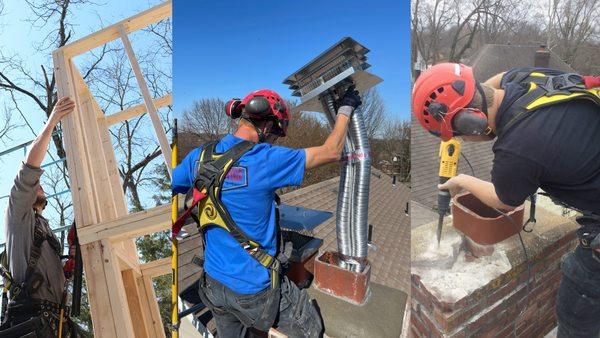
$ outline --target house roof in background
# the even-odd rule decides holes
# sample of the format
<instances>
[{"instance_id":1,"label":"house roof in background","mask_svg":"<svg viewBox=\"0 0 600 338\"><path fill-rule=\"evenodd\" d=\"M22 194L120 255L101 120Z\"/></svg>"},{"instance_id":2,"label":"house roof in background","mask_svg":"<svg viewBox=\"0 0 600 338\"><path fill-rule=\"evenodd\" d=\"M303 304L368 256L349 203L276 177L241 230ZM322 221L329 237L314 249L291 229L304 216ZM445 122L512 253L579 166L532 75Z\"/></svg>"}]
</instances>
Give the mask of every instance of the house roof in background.
<instances>
[{"instance_id":1,"label":"house roof in background","mask_svg":"<svg viewBox=\"0 0 600 338\"><path fill-rule=\"evenodd\" d=\"M497 74L513 68L526 67L532 67L534 63L535 52L541 47L537 46L527 46L509 45L487 44L469 58L465 63L474 68L474 74L476 79L482 82ZM569 65L562 61L557 54L550 52L549 68L570 72L574 71Z\"/></svg>"},{"instance_id":2,"label":"house roof in background","mask_svg":"<svg viewBox=\"0 0 600 338\"><path fill-rule=\"evenodd\" d=\"M437 204L437 192L439 161L438 156L440 139L430 134L423 129L413 115L411 119L411 158L411 181L412 199L420 204L431 208ZM533 66L535 53L540 46L523 46L486 44L464 63L473 67L475 76L478 81L484 81L497 74L513 68ZM477 177L489 181L493 158L492 147L494 142L462 142L461 151L467 158L472 165ZM550 59L550 68L571 72L574 71L555 54L551 52ZM461 173L472 174L465 160L460 158L458 172Z\"/></svg>"},{"instance_id":3,"label":"house roof in background","mask_svg":"<svg viewBox=\"0 0 600 338\"><path fill-rule=\"evenodd\" d=\"M372 265L371 278L374 282L398 289L408 294L410 289L410 219L404 212L410 197L410 191L408 187L401 183L392 186L392 178L372 167L369 206L369 224L373 224L372 242L377 246L377 250L369 250L369 259ZM313 235L324 242L321 250L337 250L335 215L338 194L339 176L280 196L284 204L333 212L334 216L315 229ZM180 289L183 290L197 280L201 271L199 267L191 263L192 257L200 252L200 238L194 225L189 225L185 227L190 236L180 242Z\"/></svg>"}]
</instances>

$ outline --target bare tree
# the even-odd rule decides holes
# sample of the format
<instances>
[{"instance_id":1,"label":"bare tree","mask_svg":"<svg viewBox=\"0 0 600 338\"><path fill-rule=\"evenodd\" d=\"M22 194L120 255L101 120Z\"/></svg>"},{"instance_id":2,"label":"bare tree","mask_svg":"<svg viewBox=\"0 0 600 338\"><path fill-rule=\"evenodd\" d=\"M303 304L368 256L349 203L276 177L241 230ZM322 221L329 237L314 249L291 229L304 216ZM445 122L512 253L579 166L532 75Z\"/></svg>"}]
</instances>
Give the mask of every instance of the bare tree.
<instances>
[{"instance_id":1,"label":"bare tree","mask_svg":"<svg viewBox=\"0 0 600 338\"><path fill-rule=\"evenodd\" d=\"M221 136L232 131L234 127L233 121L225 114L225 106L226 102L219 98L206 98L194 101L191 108L184 110L183 115L183 120L182 131L188 132L208 141L218 140Z\"/></svg>"},{"instance_id":2,"label":"bare tree","mask_svg":"<svg viewBox=\"0 0 600 338\"><path fill-rule=\"evenodd\" d=\"M434 64L446 59L452 62L460 62L468 56L473 47L486 43L509 43L513 40L530 41L531 37L526 36L530 33L522 29L524 24L528 24L534 21L530 11L526 10L522 1L512 0L413 0L411 28L412 32L412 45L414 50L411 61L415 62L419 54L427 64ZM523 34L516 36L519 29ZM535 23L539 26L539 21Z\"/></svg>"},{"instance_id":3,"label":"bare tree","mask_svg":"<svg viewBox=\"0 0 600 338\"><path fill-rule=\"evenodd\" d=\"M14 130L21 126L15 123L13 118L12 109L11 109L5 105L3 114L1 118L0 125L0 142L6 145L6 140L11 140L11 136L10 133Z\"/></svg>"},{"instance_id":4,"label":"bare tree","mask_svg":"<svg viewBox=\"0 0 600 338\"><path fill-rule=\"evenodd\" d=\"M426 63L436 64L441 56L441 45L442 35L447 31L448 27L451 23L452 17L454 11L450 2L446 0L436 0L432 2L424 0L414 0L412 3L412 37L413 45Z\"/></svg>"},{"instance_id":5,"label":"bare tree","mask_svg":"<svg viewBox=\"0 0 600 338\"><path fill-rule=\"evenodd\" d=\"M0 71L0 88L10 92L19 98L12 101L18 106L19 99L30 100L48 117L52 111L57 100L56 83L52 65L40 65L41 73L37 73L26 66L19 55L6 55L0 54L0 63L3 67ZM39 52L48 52L52 49L59 48L67 44L73 35L73 26L69 20L73 6L96 4L89 0L49 0L37 1L25 0L27 4L33 12L33 16L26 20L39 29L48 27L46 36L36 44ZM63 146L61 133L54 133L52 138L58 158L64 158L66 153ZM97 55L93 55L96 60L91 62L84 73L85 79L108 50L104 47Z\"/></svg>"},{"instance_id":6,"label":"bare tree","mask_svg":"<svg viewBox=\"0 0 600 338\"><path fill-rule=\"evenodd\" d=\"M322 145L330 133L329 127L323 122L325 121L310 113L296 112L292 114L287 132L287 136L279 139L277 143L280 145L296 149L300 149L305 148ZM306 186L320 182L334 177L339 175L339 164L333 163L314 169L305 172L304 180L302 185ZM296 106L296 101L289 101L285 103L290 109ZM281 194L295 189L290 187L282 189Z\"/></svg>"},{"instance_id":7,"label":"bare tree","mask_svg":"<svg viewBox=\"0 0 600 338\"><path fill-rule=\"evenodd\" d=\"M551 20L552 24L550 33L554 41L556 49L565 62L571 65L575 64L582 46L591 42L593 38L598 38L598 22L600 18L600 0L554 0L554 4L551 9Z\"/></svg>"},{"instance_id":8,"label":"bare tree","mask_svg":"<svg viewBox=\"0 0 600 338\"><path fill-rule=\"evenodd\" d=\"M143 184L148 183L153 179L154 170L147 170L149 165L160 156L161 152L148 121L146 114L122 122L110 128L119 162L119 171L122 181L123 190L130 198L130 202L134 211L140 211L144 209L139 189ZM121 111L141 103L141 94L138 88L134 73L130 66L126 53L122 48L116 48L110 54L106 62L100 64L90 77L90 86L104 111ZM170 87L170 79L164 80L164 74L170 74L169 70L158 69L154 67L157 55L152 48L150 52L138 53L138 63L144 68L145 78L152 95L156 97L164 95ZM170 129L169 115L171 108L161 109L163 125L168 133Z\"/></svg>"},{"instance_id":9,"label":"bare tree","mask_svg":"<svg viewBox=\"0 0 600 338\"><path fill-rule=\"evenodd\" d=\"M362 111L368 138L372 139L382 132L382 125L385 120L386 107L376 87L362 93L362 100L363 104L358 108Z\"/></svg>"},{"instance_id":10,"label":"bare tree","mask_svg":"<svg viewBox=\"0 0 600 338\"><path fill-rule=\"evenodd\" d=\"M410 180L411 163L410 142L410 120L392 120L385 123L384 132L385 137L382 139L382 143L379 155L381 159L385 161L390 170L390 174L397 175L402 181L406 182Z\"/></svg>"}]
</instances>

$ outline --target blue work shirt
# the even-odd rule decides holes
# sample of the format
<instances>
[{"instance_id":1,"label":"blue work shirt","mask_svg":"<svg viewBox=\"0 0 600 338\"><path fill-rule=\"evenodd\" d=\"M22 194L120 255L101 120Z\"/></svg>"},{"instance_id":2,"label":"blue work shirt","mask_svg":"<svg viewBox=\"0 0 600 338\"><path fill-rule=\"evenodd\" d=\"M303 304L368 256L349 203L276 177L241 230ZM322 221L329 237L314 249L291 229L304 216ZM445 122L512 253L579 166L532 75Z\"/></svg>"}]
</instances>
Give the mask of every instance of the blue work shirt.
<instances>
[{"instance_id":1,"label":"blue work shirt","mask_svg":"<svg viewBox=\"0 0 600 338\"><path fill-rule=\"evenodd\" d=\"M251 239L260 244L262 248L272 255L276 255L277 238L276 219L275 214L276 206L274 198L276 189L288 186L298 186L302 183L305 167L306 155L303 149L294 149L263 143L256 145L239 160L230 170L224 183L221 199L236 223ZM229 233L218 227L214 226L206 228L205 237L204 270L212 277L239 294L253 294L261 291L270 286L269 271L252 258ZM193 184L201 148L199 147L190 152L173 171L172 188L175 193L186 193ZM216 146L216 153L225 152L244 140L228 134Z\"/></svg>"}]
</instances>

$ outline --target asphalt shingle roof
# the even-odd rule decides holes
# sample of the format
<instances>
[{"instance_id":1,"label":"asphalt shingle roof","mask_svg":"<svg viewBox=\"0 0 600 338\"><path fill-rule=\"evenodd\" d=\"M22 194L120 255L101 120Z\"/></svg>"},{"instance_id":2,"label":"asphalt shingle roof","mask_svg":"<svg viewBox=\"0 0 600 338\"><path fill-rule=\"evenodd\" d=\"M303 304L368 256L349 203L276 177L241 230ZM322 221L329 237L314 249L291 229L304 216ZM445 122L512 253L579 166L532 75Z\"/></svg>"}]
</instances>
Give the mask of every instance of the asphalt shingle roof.
<instances>
[{"instance_id":1,"label":"asphalt shingle roof","mask_svg":"<svg viewBox=\"0 0 600 338\"><path fill-rule=\"evenodd\" d=\"M373 225L373 236L372 240L377 250L369 250L369 259L372 265L371 280L377 283L398 289L408 294L410 287L410 219L405 213L405 209L410 197L410 191L408 187L402 184L392 185L392 178L372 168L369 209L369 223ZM334 216L314 230L313 235L324 240L322 250L337 250L335 222L335 214L338 192L339 176L286 194L280 197L285 204L333 212ZM201 269L190 262L192 257L200 251L200 239L194 225L184 227L191 235L180 242L180 289L182 290L198 279Z\"/></svg>"}]
</instances>

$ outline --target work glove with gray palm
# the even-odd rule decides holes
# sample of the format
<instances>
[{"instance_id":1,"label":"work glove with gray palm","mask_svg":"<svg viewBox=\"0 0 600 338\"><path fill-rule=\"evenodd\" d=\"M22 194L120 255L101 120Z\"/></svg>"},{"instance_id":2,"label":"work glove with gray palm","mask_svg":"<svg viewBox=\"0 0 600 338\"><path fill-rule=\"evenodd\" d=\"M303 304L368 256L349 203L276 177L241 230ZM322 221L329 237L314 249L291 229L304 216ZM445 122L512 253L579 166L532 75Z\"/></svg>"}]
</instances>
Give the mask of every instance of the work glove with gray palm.
<instances>
[{"instance_id":1,"label":"work glove with gray palm","mask_svg":"<svg viewBox=\"0 0 600 338\"><path fill-rule=\"evenodd\" d=\"M338 101L338 114L343 114L349 117L356 108L362 104L361 98L359 92L356 90L354 84L348 88L344 94Z\"/></svg>"}]
</instances>

